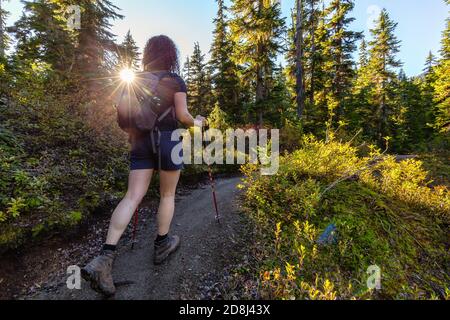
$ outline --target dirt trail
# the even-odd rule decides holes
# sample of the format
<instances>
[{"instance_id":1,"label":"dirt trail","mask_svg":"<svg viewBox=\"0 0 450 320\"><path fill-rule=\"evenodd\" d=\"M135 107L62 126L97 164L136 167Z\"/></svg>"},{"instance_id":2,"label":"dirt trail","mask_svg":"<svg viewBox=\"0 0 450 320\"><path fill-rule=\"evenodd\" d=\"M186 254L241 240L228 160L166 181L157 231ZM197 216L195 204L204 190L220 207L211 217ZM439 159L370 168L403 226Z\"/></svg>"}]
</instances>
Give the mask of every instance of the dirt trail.
<instances>
[{"instance_id":1,"label":"dirt trail","mask_svg":"<svg viewBox=\"0 0 450 320\"><path fill-rule=\"evenodd\" d=\"M172 233L179 235L182 241L180 249L166 262L160 266L154 266L152 262L153 242L156 227L154 215L145 215L145 204L143 209L144 215L140 220L144 222L138 236L138 241L133 251L128 241L121 242L114 270L114 278L116 282L133 282L131 284L118 287L115 299L150 299L154 300L165 299L203 299L211 298L211 290L216 290L226 276L228 267L243 259L242 251L244 228L237 198L239 192L236 187L241 178L230 178L217 180L217 193L219 207L223 217L221 226L217 224L214 218L214 212L210 187L206 185L177 200L176 210L172 229ZM54 300L67 299L102 299L100 295L92 291L87 283L82 281L82 290L68 290L65 284L65 279L60 279L54 288L37 294L31 299L50 299Z\"/></svg>"}]
</instances>

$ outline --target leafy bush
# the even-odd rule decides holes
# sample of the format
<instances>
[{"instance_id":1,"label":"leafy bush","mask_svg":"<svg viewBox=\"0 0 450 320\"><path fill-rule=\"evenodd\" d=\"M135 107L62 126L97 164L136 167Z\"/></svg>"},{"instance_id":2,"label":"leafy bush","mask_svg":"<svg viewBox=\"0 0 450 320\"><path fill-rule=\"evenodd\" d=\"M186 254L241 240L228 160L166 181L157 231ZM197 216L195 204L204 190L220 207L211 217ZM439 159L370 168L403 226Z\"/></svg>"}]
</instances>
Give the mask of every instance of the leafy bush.
<instances>
[{"instance_id":1,"label":"leafy bush","mask_svg":"<svg viewBox=\"0 0 450 320\"><path fill-rule=\"evenodd\" d=\"M0 106L0 251L20 246L23 242L51 231L76 226L92 213L111 199L117 199L125 189L128 150L124 134L117 128L114 111L110 104L97 102L83 103L86 99L84 91L75 88L68 92L62 90L68 87L66 82L49 85L49 78L53 76L42 66L34 66L29 69L21 70L22 76L18 77L18 89L12 91L7 103ZM31 77L34 81L26 82Z\"/></svg>"},{"instance_id":2,"label":"leafy bush","mask_svg":"<svg viewBox=\"0 0 450 320\"><path fill-rule=\"evenodd\" d=\"M297 149L300 145L302 140L302 126L298 121L296 122L286 119L283 126L280 131L280 142L281 144L280 149L283 150L293 151Z\"/></svg>"},{"instance_id":3,"label":"leafy bush","mask_svg":"<svg viewBox=\"0 0 450 320\"><path fill-rule=\"evenodd\" d=\"M358 150L349 144L333 142L325 143L309 137L304 140L302 148L281 158L279 174L272 176L260 176L255 165L246 165L242 169L246 177L244 184L247 210L254 223L259 246L256 253L259 263L257 267L261 282L262 298L289 299L443 298L448 297L449 272L448 235L450 204L450 194L445 186L430 186L426 181L427 174L420 161L410 160L397 163L393 157L382 156L374 148L367 158L358 157ZM374 264L381 268L381 290L367 289L367 268ZM324 245L317 240L330 224L336 227L336 240Z\"/></svg>"}]
</instances>

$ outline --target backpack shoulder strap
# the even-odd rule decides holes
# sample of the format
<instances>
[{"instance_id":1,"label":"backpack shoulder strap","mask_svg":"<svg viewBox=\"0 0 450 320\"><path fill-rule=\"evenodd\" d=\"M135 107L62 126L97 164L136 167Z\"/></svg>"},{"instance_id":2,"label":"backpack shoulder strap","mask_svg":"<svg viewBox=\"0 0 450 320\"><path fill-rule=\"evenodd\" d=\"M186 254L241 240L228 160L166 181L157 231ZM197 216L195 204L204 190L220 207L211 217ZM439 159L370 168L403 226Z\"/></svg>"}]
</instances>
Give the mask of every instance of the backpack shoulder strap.
<instances>
[{"instance_id":1,"label":"backpack shoulder strap","mask_svg":"<svg viewBox=\"0 0 450 320\"><path fill-rule=\"evenodd\" d=\"M159 84L163 78L168 77L172 74L169 72L162 72L157 74L155 73L149 73L153 78L151 82L148 86L147 88L144 84L144 86L142 86L142 90L145 94L146 95L143 97L143 101L144 100L148 99L156 93ZM175 119L176 116L175 109L173 105L166 110L158 117L157 122L161 122L162 121L172 112L172 113Z\"/></svg>"},{"instance_id":2,"label":"backpack shoulder strap","mask_svg":"<svg viewBox=\"0 0 450 320\"><path fill-rule=\"evenodd\" d=\"M168 75L168 73L164 72L165 73L158 74L151 72L146 73L148 74L153 78L149 78L143 77L144 81L142 85L141 86L142 91L146 94L144 95L150 96L154 95L162 79ZM149 81L145 86L145 80Z\"/></svg>"},{"instance_id":3,"label":"backpack shoulder strap","mask_svg":"<svg viewBox=\"0 0 450 320\"><path fill-rule=\"evenodd\" d=\"M174 107L172 106L169 108L163 113L161 115L158 119L158 122L160 122L166 118L170 113L174 111Z\"/></svg>"},{"instance_id":4,"label":"backpack shoulder strap","mask_svg":"<svg viewBox=\"0 0 450 320\"><path fill-rule=\"evenodd\" d=\"M160 122L164 120L171 112L173 116L175 120L176 118L175 108L174 106L170 106L169 108L160 115L157 121ZM169 72L164 72L157 76L159 77L158 85L160 81L165 78L171 76L171 73ZM156 85L155 89L157 87Z\"/></svg>"}]
</instances>

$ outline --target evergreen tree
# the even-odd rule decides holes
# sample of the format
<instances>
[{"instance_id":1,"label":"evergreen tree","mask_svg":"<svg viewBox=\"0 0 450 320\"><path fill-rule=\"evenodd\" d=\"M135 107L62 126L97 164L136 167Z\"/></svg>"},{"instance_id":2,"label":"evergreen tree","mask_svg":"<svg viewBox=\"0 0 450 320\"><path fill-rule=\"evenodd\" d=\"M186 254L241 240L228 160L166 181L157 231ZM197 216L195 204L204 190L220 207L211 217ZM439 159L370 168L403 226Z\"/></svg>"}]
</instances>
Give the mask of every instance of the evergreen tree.
<instances>
[{"instance_id":1,"label":"evergreen tree","mask_svg":"<svg viewBox=\"0 0 450 320\"><path fill-rule=\"evenodd\" d=\"M231 10L233 17L230 23L232 40L235 42L235 48L233 56L235 62L243 67L243 80L247 86L251 87L254 98L254 110L248 110L257 112L257 121L262 127L264 111L268 106L266 105L269 90L268 83L268 79L272 73L274 62L278 54L283 50L282 37L285 32L285 22L281 15L280 2L275 0L234 0Z\"/></svg>"},{"instance_id":2,"label":"evergreen tree","mask_svg":"<svg viewBox=\"0 0 450 320\"><path fill-rule=\"evenodd\" d=\"M2 0L0 0L0 104L2 103L1 100L4 95L10 94L9 86L11 81L10 77L8 60L6 55L6 51L8 48L9 43L9 39L6 30L6 19L9 13L3 9L2 4Z\"/></svg>"},{"instance_id":3,"label":"evergreen tree","mask_svg":"<svg viewBox=\"0 0 450 320\"><path fill-rule=\"evenodd\" d=\"M353 0L332 0L329 6L326 10L326 15L330 17L327 26L330 33L328 39L330 55L330 61L326 64L328 76L326 92L328 92L327 101L330 122L335 118L335 121L345 120L345 113L347 110L352 85L355 74L354 69L354 62L352 56L356 48L356 41L361 38L361 33L356 32L349 30L349 25L356 19L349 17L349 13L354 9L354 4ZM327 125L331 127L331 122Z\"/></svg>"},{"instance_id":4,"label":"evergreen tree","mask_svg":"<svg viewBox=\"0 0 450 320\"><path fill-rule=\"evenodd\" d=\"M320 39L317 32L322 12L319 7L320 0L304 0L300 3L296 2L297 10L292 11L292 23L288 31L288 48L286 58L288 65L286 69L287 84L293 97L297 97L296 89L299 89L296 85L296 68L301 68L303 76L301 80L304 93L304 98L301 104L305 106L300 108L303 120L306 120L309 109L314 106L315 90L318 83L317 74L316 70L320 70L321 54ZM299 36L297 39L302 43L301 48L301 52L297 48L296 37L297 31L299 31ZM297 18L299 12L302 16L300 20L302 22L299 30L297 30ZM301 57L299 60L297 57L297 52ZM296 65L300 60L301 66Z\"/></svg>"},{"instance_id":5,"label":"evergreen tree","mask_svg":"<svg viewBox=\"0 0 450 320\"><path fill-rule=\"evenodd\" d=\"M186 60L183 67L182 71L181 71L183 79L184 79L187 84L189 84L190 83L192 78L191 77L191 71L190 56L186 57Z\"/></svg>"},{"instance_id":6,"label":"evergreen tree","mask_svg":"<svg viewBox=\"0 0 450 320\"><path fill-rule=\"evenodd\" d=\"M81 28L78 33L75 67L78 73L86 77L97 77L107 72L105 65L105 61L109 53L114 52L117 47L114 42L115 36L111 31L111 20L121 19L124 17L118 13L120 9L109 0L99 0L95 1L87 0L81 0L76 3L81 6L82 11Z\"/></svg>"},{"instance_id":7,"label":"evergreen tree","mask_svg":"<svg viewBox=\"0 0 450 320\"><path fill-rule=\"evenodd\" d=\"M324 8L325 2L314 0L304 0L302 6L303 23L302 27L303 33L303 61L305 96L309 97L304 112L304 127L317 134L322 132L325 124L331 125L331 121L336 110L342 117L350 100L352 86L355 75L352 55L356 48L355 42L361 37L361 33L354 32L349 30L349 24L355 19L347 17L353 8L353 1L345 0L337 0L331 1L328 7ZM294 54L294 47L291 42L287 57L288 65L288 85L292 86L292 81L294 66L298 60ZM289 30L289 39L293 39L294 27ZM294 12L294 19L298 13Z\"/></svg>"},{"instance_id":8,"label":"evergreen tree","mask_svg":"<svg viewBox=\"0 0 450 320\"><path fill-rule=\"evenodd\" d=\"M295 63L296 83L296 94L297 114L300 120L302 118L305 108L305 91L304 58L304 31L305 29L304 0L296 0L295 29L295 34L294 38L295 46L295 57L296 65Z\"/></svg>"},{"instance_id":9,"label":"evergreen tree","mask_svg":"<svg viewBox=\"0 0 450 320\"><path fill-rule=\"evenodd\" d=\"M426 58L425 67L423 71L426 76L428 75L432 75L434 72L434 68L435 68L437 64L437 60L431 50Z\"/></svg>"},{"instance_id":10,"label":"evergreen tree","mask_svg":"<svg viewBox=\"0 0 450 320\"><path fill-rule=\"evenodd\" d=\"M38 62L48 63L55 70L61 72L67 71L70 67L74 57L75 49L75 45L65 22L59 12L63 5L58 2L51 2L44 0L33 0L29 1L22 1L24 6L22 17L15 23L15 36L17 40L16 55L18 60L23 64Z\"/></svg>"},{"instance_id":11,"label":"evergreen tree","mask_svg":"<svg viewBox=\"0 0 450 320\"><path fill-rule=\"evenodd\" d=\"M119 9L108 0L100 0L96 1L84 0L74 2L73 0L56 0L51 2L44 0L21 0L24 4L24 13L15 26L15 32L17 40L17 59L21 61L40 61L49 64L55 70L65 73L75 70L78 75L83 78L89 77L96 78L105 73L105 61L110 53L115 52L117 47L114 43L114 36L110 31L110 19L123 18L115 11ZM69 29L66 13L69 5L80 5L82 17L80 30ZM95 83L91 80L90 85Z\"/></svg>"},{"instance_id":12,"label":"evergreen tree","mask_svg":"<svg viewBox=\"0 0 450 320\"><path fill-rule=\"evenodd\" d=\"M450 130L450 58L450 19L448 17L445 31L443 33L441 53L441 58L438 64L435 68L435 74L436 80L434 84L434 89L435 91L434 98L436 105L435 116L436 118L434 126L436 129L442 133L448 133ZM447 1L448 5L450 1Z\"/></svg>"},{"instance_id":13,"label":"evergreen tree","mask_svg":"<svg viewBox=\"0 0 450 320\"><path fill-rule=\"evenodd\" d=\"M371 32L373 39L369 42L370 50L369 49L370 56L368 66L370 75L369 80L373 88L372 93L373 104L372 116L367 119L367 127L372 128L372 133L376 136L381 146L384 142L384 137L389 136L392 130L390 120L391 117L395 117L397 111L392 100L394 94L392 86L397 77L396 69L403 65L396 57L400 47L400 42L395 35L395 30L398 24L391 20L386 9L383 9L377 21L375 28Z\"/></svg>"},{"instance_id":14,"label":"evergreen tree","mask_svg":"<svg viewBox=\"0 0 450 320\"><path fill-rule=\"evenodd\" d=\"M395 101L398 111L394 117L392 117L394 131L392 133L395 138L393 142L393 149L399 152L408 152L412 150L425 150L426 142L430 137L431 131L428 125L433 107L431 97L427 97L423 80L418 77L410 79L406 76L402 69L394 85L395 95Z\"/></svg>"},{"instance_id":15,"label":"evergreen tree","mask_svg":"<svg viewBox=\"0 0 450 320\"><path fill-rule=\"evenodd\" d=\"M366 43L366 41L363 37L362 39L359 50L359 57L358 68L363 68L367 66L368 62L367 41Z\"/></svg>"},{"instance_id":16,"label":"evergreen tree","mask_svg":"<svg viewBox=\"0 0 450 320\"><path fill-rule=\"evenodd\" d=\"M369 71L368 63L364 66L359 66L356 77L353 84L352 93L353 106L351 111L349 114L349 126L350 130L358 130L363 127L368 138L374 139L376 132L374 128L374 124L367 119L374 119L374 104L372 96L373 88L371 73Z\"/></svg>"},{"instance_id":17,"label":"evergreen tree","mask_svg":"<svg viewBox=\"0 0 450 320\"><path fill-rule=\"evenodd\" d=\"M358 67L356 73L356 78L354 79L352 91L353 107L349 115L349 126L351 130L357 130L364 126L368 118L373 118L373 113L371 103L371 96L370 94L372 90L371 75L369 71L369 57L367 41L363 38L360 44L359 52ZM373 138L374 132L376 130L365 130L370 132L370 137Z\"/></svg>"},{"instance_id":18,"label":"evergreen tree","mask_svg":"<svg viewBox=\"0 0 450 320\"><path fill-rule=\"evenodd\" d=\"M204 95L204 99L205 107L201 114L202 115L208 116L212 111L216 103L215 102L214 94L213 89L213 79L212 81L213 74L213 70L209 63L206 63L205 70L205 81L203 85L203 89L202 91Z\"/></svg>"},{"instance_id":19,"label":"evergreen tree","mask_svg":"<svg viewBox=\"0 0 450 320\"><path fill-rule=\"evenodd\" d=\"M272 76L270 80L270 85L271 89L268 96L268 103L271 107L267 109L266 113L266 117L269 122L273 125L277 127L282 127L286 119L291 120L296 120L291 116L296 114L296 108L292 108L293 106L291 102L290 94L287 85L286 73L281 64L276 68L275 68Z\"/></svg>"},{"instance_id":20,"label":"evergreen tree","mask_svg":"<svg viewBox=\"0 0 450 320\"><path fill-rule=\"evenodd\" d=\"M436 118L435 127L438 131L443 132L450 132L450 72L447 70L450 70L450 60L446 60L442 61L436 69L436 81L434 86L435 92L436 114Z\"/></svg>"},{"instance_id":21,"label":"evergreen tree","mask_svg":"<svg viewBox=\"0 0 450 320\"><path fill-rule=\"evenodd\" d=\"M205 60L205 56L201 51L199 43L197 41L194 45L194 51L192 55L186 63L184 73L187 74L186 82L188 90L188 104L194 111L194 113L202 115L207 115L212 111L211 90L211 78L210 71Z\"/></svg>"},{"instance_id":22,"label":"evergreen tree","mask_svg":"<svg viewBox=\"0 0 450 320\"><path fill-rule=\"evenodd\" d=\"M214 19L215 29L213 33L214 37L210 52L211 56L210 65L212 69L212 81L214 85L214 97L218 104L218 108L227 114L232 123L236 123L242 121L241 112L242 108L239 102L239 79L237 73L238 72L236 64L232 61L230 53L233 51L233 43L229 36L228 23L226 15L226 8L223 0L217 0L218 6L218 10L217 17Z\"/></svg>"},{"instance_id":23,"label":"evergreen tree","mask_svg":"<svg viewBox=\"0 0 450 320\"><path fill-rule=\"evenodd\" d=\"M291 23L287 31L287 48L286 52L285 57L287 64L285 69L284 69L286 81L287 90L288 90L292 106L296 110L298 106L296 100L297 95L296 76L296 61L297 57L296 42L296 12L292 9L291 16ZM294 112L298 114L298 110ZM305 63L305 58L302 63Z\"/></svg>"},{"instance_id":24,"label":"evergreen tree","mask_svg":"<svg viewBox=\"0 0 450 320\"><path fill-rule=\"evenodd\" d=\"M426 138L429 139L432 137L433 132L433 128L436 121L436 116L435 112L436 106L434 99L435 93L435 85L437 80L436 71L436 67L438 63L436 58L430 50L430 52L425 63L424 73L422 77L417 77L416 81L418 84L421 93L422 99L422 104L425 111L425 115L422 120L426 123Z\"/></svg>"},{"instance_id":25,"label":"evergreen tree","mask_svg":"<svg viewBox=\"0 0 450 320\"><path fill-rule=\"evenodd\" d=\"M328 29L327 12L322 1L322 7L315 12L317 19L316 26L314 31L315 45L315 52L307 64L307 76L306 81L307 93L310 97L309 102L309 111L307 115L307 123L305 124L308 130L317 134L322 134L324 126L328 121L329 115L327 101L327 93L329 90L327 84L330 78L330 62L332 59L332 53L329 39L331 35Z\"/></svg>"},{"instance_id":26,"label":"evergreen tree","mask_svg":"<svg viewBox=\"0 0 450 320\"><path fill-rule=\"evenodd\" d=\"M305 58L307 59L305 63L305 81L306 95L309 96L309 105L314 107L315 99L315 95L317 79L317 73L316 71L321 62L320 41L320 35L318 31L319 22L323 13L319 5L323 0L307 0L306 10L308 25L306 29L305 46Z\"/></svg>"},{"instance_id":27,"label":"evergreen tree","mask_svg":"<svg viewBox=\"0 0 450 320\"><path fill-rule=\"evenodd\" d=\"M138 70L140 66L140 57L139 48L136 43L131 34L131 31L129 30L126 35L122 43L119 48L119 64L122 68L124 67L135 70Z\"/></svg>"},{"instance_id":28,"label":"evergreen tree","mask_svg":"<svg viewBox=\"0 0 450 320\"><path fill-rule=\"evenodd\" d=\"M5 2L2 0L0 0L0 63L5 57L6 51L8 48L9 43L9 39L6 30L6 20L9 15L9 13L4 9L3 8L2 2Z\"/></svg>"},{"instance_id":29,"label":"evergreen tree","mask_svg":"<svg viewBox=\"0 0 450 320\"><path fill-rule=\"evenodd\" d=\"M227 113L222 110L216 102L215 106L208 117L208 123L211 128L219 129L220 130L225 130L231 127L227 121L228 117Z\"/></svg>"}]
</instances>

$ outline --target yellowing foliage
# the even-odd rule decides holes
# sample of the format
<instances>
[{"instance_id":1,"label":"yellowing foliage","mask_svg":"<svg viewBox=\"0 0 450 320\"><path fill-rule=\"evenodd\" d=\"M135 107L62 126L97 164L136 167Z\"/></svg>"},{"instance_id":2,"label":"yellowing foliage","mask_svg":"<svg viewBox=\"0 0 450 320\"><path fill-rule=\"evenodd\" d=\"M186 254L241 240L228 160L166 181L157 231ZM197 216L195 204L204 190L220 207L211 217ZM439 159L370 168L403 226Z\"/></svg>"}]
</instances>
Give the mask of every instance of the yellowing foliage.
<instances>
[{"instance_id":1,"label":"yellowing foliage","mask_svg":"<svg viewBox=\"0 0 450 320\"><path fill-rule=\"evenodd\" d=\"M397 162L394 157L382 155L373 148L367 157L358 156L358 150L349 144L332 141L328 143L307 137L299 150L282 157L278 174L273 176L260 176L257 166L251 165L244 166L242 170L246 177L244 184L246 210L253 221L259 242L258 256L264 257L257 267L260 275L262 297L272 299L361 299L384 298L445 298L449 280L449 244L448 231L450 207L450 195L447 187L430 185L421 161L411 160ZM368 268L372 265L378 265L382 271L381 291L367 288ZM330 223L337 227L337 239L335 244L319 245L317 240Z\"/></svg>"}]
</instances>

